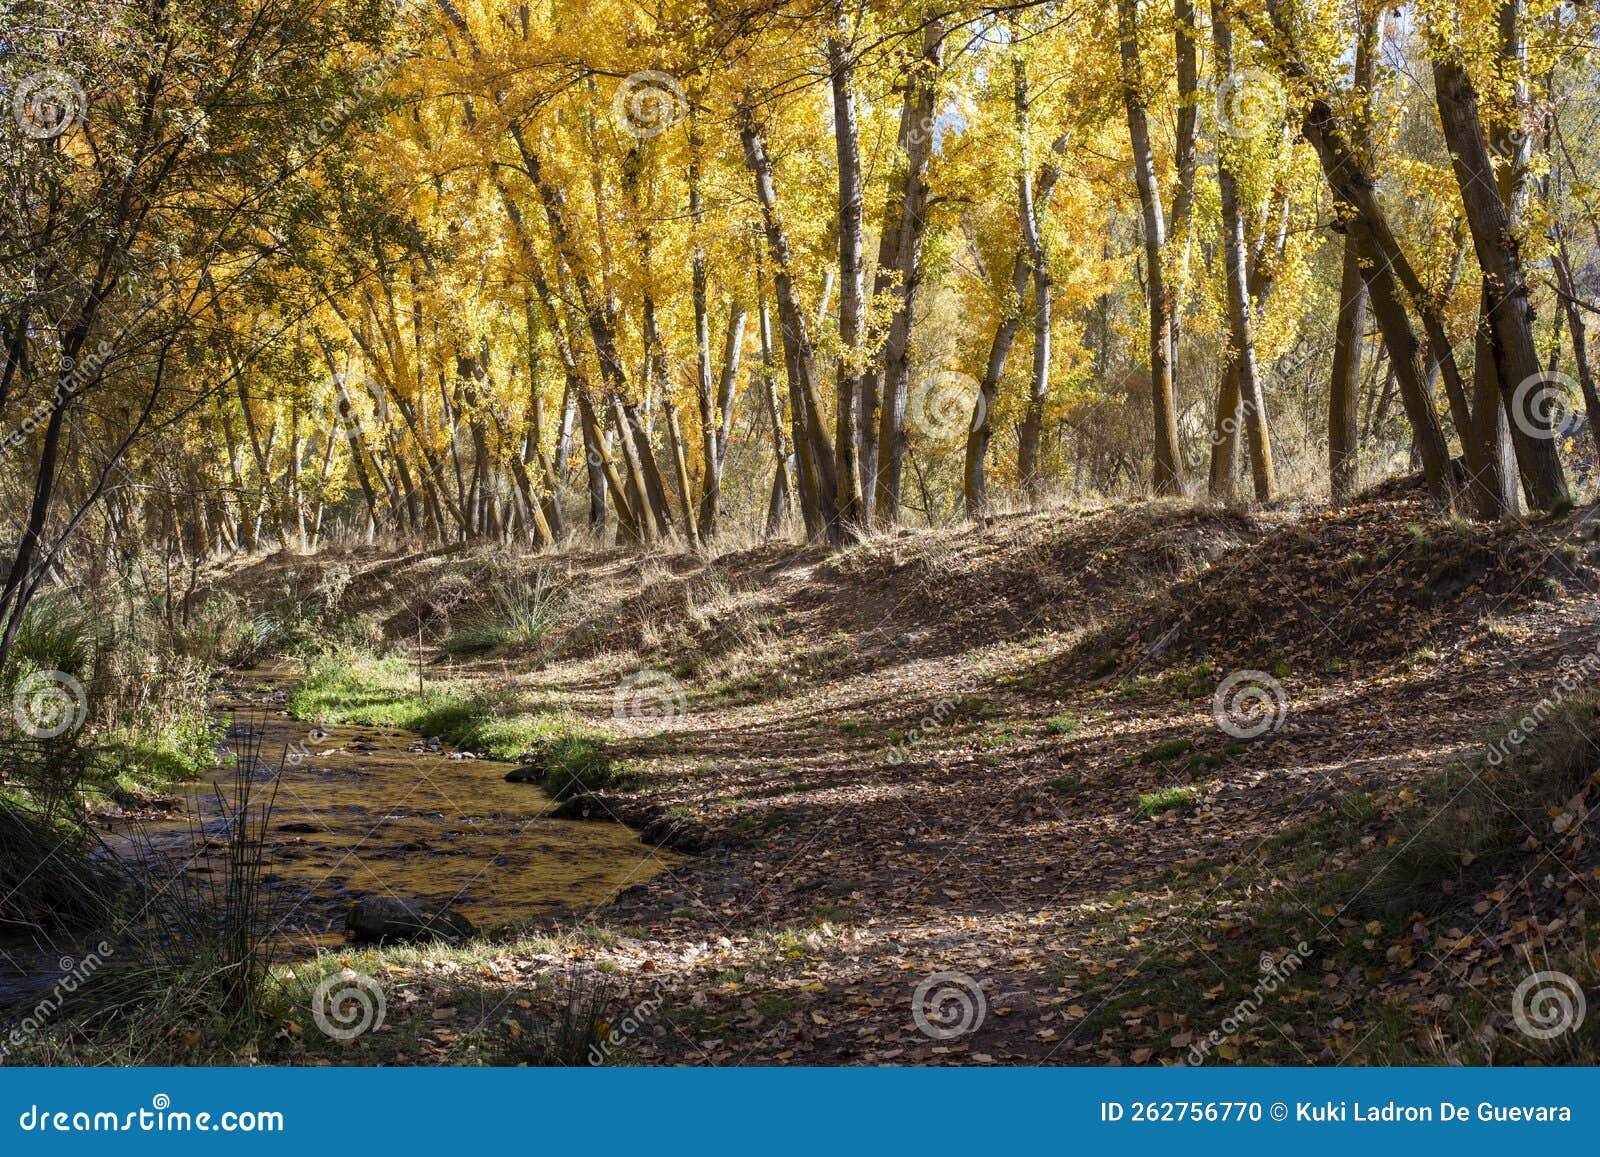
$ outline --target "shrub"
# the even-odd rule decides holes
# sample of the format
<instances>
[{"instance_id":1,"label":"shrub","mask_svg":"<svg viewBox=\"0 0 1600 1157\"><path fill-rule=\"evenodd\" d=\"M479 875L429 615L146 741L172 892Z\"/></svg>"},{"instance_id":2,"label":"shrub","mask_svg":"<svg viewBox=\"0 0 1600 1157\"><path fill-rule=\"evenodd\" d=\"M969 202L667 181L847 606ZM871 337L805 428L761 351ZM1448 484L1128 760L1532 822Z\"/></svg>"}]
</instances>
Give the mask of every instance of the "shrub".
<instances>
[{"instance_id":1,"label":"shrub","mask_svg":"<svg viewBox=\"0 0 1600 1157\"><path fill-rule=\"evenodd\" d=\"M561 615L561 598L552 590L550 572L542 569L536 573L531 586L507 582L495 584L491 589L489 603L466 616L463 624L449 636L444 648L448 654L465 654L489 650L501 646L533 646L544 640L555 627Z\"/></svg>"},{"instance_id":2,"label":"shrub","mask_svg":"<svg viewBox=\"0 0 1600 1157\"><path fill-rule=\"evenodd\" d=\"M90 839L86 831L68 819L39 812L19 800L0 793L0 924L28 926L48 925L87 926L108 917L117 889L116 873L105 861L90 857Z\"/></svg>"}]
</instances>

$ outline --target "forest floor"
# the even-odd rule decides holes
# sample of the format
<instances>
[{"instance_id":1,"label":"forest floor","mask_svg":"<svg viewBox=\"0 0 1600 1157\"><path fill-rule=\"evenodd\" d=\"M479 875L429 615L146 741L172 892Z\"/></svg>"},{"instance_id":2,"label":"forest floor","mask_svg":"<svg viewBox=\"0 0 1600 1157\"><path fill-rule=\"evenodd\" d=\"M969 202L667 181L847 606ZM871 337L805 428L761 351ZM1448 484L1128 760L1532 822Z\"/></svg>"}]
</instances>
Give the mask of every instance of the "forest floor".
<instances>
[{"instance_id":1,"label":"forest floor","mask_svg":"<svg viewBox=\"0 0 1600 1157\"><path fill-rule=\"evenodd\" d=\"M557 703L586 717L628 765L623 781L569 803L568 811L624 820L689 858L629 888L613 903L462 945L346 951L321 962L377 975L389 995L383 1029L341 1045L296 1022L278 1031L271 1059L293 1063L534 1063L553 1009L603 1000L609 1060L651 1064L1594 1063L1600 1018L1544 1041L1518 1031L1513 1003L1529 974L1556 970L1592 986L1600 965L1589 927L1600 902L1596 709L1583 684L1600 669L1594 512L1489 526L1441 520L1404 495L1333 511L1234 513L1167 503L1007 517L976 527L885 535L841 552L773 545L718 557L611 552L519 558L470 551L267 557L231 573L224 585L247 598L319 590L347 631L424 642L431 670L502 702ZM451 655L448 624L544 568L557 624L537 642Z\"/></svg>"}]
</instances>

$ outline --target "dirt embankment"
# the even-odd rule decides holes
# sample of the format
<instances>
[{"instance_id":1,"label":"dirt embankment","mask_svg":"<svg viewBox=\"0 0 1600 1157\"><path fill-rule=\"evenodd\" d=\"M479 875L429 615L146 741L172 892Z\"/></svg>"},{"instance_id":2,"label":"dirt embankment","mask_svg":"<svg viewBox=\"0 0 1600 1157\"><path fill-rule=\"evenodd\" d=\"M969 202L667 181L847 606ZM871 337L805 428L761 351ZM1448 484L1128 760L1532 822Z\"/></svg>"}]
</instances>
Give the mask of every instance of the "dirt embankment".
<instances>
[{"instance_id":1,"label":"dirt embankment","mask_svg":"<svg viewBox=\"0 0 1600 1157\"><path fill-rule=\"evenodd\" d=\"M1534 1055L1508 1029L1505 999L1529 951L1564 960L1580 949L1592 879L1586 788L1549 803L1564 820L1485 803L1486 828L1536 818L1532 831L1466 839L1430 825L1429 794L1445 769L1469 764L1508 709L1546 697L1563 667L1600 642L1592 531L1583 515L1486 527L1437 519L1413 500L1380 500L1337 512L1239 514L1165 504L1015 517L980 527L882 536L840 553L777 544L712 559L686 554L507 557L487 550L262 560L228 577L237 593L302 586L341 622L408 639L420 619L443 664L525 702L558 702L612 731L632 775L588 800L592 809L692 832L701 854L585 917L620 932L617 942L536 966L580 973L601 961L626 989L666 993L663 1018L629 1047L640 1059L703 1062L1173 1062L1257 980L1256 961L1304 942L1312 954L1280 1005L1208 1054L1223 1061L1518 1060ZM541 640L451 657L450 631L543 569L563 608ZM918 1029L909 1004L920 979L952 971L972 980L991 1013L982 1026L945 1044ZM618 715L619 688L646 670L671 681L651 728ZM1426 834L1439 854L1392 890L1371 858ZM1215 693L1236 674L1258 680L1267 716L1219 717ZM1423 876L1436 903L1411 907Z\"/></svg>"}]
</instances>

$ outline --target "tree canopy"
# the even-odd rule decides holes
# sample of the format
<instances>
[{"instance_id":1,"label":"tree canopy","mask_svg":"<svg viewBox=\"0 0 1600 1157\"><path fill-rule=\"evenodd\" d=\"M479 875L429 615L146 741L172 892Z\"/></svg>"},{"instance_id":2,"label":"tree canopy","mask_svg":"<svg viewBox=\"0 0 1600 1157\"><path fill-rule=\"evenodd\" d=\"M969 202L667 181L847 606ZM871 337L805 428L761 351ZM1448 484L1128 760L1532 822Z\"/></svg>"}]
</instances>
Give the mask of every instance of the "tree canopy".
<instances>
[{"instance_id":1,"label":"tree canopy","mask_svg":"<svg viewBox=\"0 0 1600 1157\"><path fill-rule=\"evenodd\" d=\"M1597 398L1585 330L1600 301L1600 218L1595 217L1596 14L1587 4L1459 1L1393 6L1361 0L1173 0L954 6L929 2L583 5L357 0L46 0L1 11L0 418L10 562L0 594L7 647L32 592L70 566L106 574L153 545L189 560L337 536L559 543L583 533L635 544L786 531L841 543L902 520L936 524L1070 493L1185 493L1228 501L1326 493L1340 503L1361 485L1417 467L1436 503L1484 518L1564 506L1592 465Z\"/></svg>"}]
</instances>

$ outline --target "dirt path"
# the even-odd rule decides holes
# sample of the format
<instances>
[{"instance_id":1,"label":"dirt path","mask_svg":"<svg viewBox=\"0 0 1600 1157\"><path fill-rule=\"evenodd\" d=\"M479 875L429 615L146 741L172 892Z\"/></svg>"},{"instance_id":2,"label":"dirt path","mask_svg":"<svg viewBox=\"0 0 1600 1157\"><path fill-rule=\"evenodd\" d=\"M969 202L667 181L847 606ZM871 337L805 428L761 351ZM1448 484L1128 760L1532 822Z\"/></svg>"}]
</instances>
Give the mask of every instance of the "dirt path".
<instances>
[{"instance_id":1,"label":"dirt path","mask_svg":"<svg viewBox=\"0 0 1600 1157\"><path fill-rule=\"evenodd\" d=\"M1264 979L1283 980L1284 994L1207 1045L1202 1059L1321 1064L1412 1056L1436 1062L1506 1016L1500 1005L1517 951L1556 951L1593 896L1581 829L1529 832L1530 851L1501 885L1430 914L1382 910L1367 885L1338 879L1343 865L1382 847L1440 769L1476 750L1509 704L1530 704L1549 692L1561 667L1600 645L1600 612L1577 523L1469 533L1396 503L1309 523L1161 512L889 542L870 557L771 556L663 566L606 557L577 576L586 596L585 643L529 669L501 657L482 666L530 696L562 701L616 732L638 775L630 791L604 793L590 805L700 854L626 891L616 904L565 914L548 927L601 926L562 953L496 958L512 974L601 974L640 1015L623 1048L644 1063L1183 1063ZM642 672L671 685L661 726L645 736L617 690ZM1266 696L1270 726L1218 716L1213 693L1237 671Z\"/></svg>"}]
</instances>

